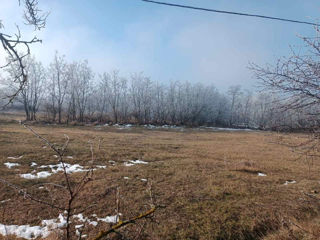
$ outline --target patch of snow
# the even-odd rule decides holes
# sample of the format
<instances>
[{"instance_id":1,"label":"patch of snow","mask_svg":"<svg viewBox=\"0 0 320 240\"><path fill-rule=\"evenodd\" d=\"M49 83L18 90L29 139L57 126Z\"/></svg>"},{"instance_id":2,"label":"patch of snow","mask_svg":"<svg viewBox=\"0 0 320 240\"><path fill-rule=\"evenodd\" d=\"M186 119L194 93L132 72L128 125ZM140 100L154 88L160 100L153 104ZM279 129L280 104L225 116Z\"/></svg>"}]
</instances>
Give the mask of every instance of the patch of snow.
<instances>
[{"instance_id":1,"label":"patch of snow","mask_svg":"<svg viewBox=\"0 0 320 240\"><path fill-rule=\"evenodd\" d=\"M58 158L58 155L53 155L54 158Z\"/></svg>"},{"instance_id":2,"label":"patch of snow","mask_svg":"<svg viewBox=\"0 0 320 240\"><path fill-rule=\"evenodd\" d=\"M73 156L68 156L65 158L69 159L73 159Z\"/></svg>"},{"instance_id":3,"label":"patch of snow","mask_svg":"<svg viewBox=\"0 0 320 240\"><path fill-rule=\"evenodd\" d=\"M86 171L83 166L82 166L78 164L72 164L74 165L67 163L63 163L65 164L59 163L60 164L50 165L43 165L38 168L50 168L51 170L54 174L59 172L63 172L64 171L63 164L65 168L67 173L82 172Z\"/></svg>"},{"instance_id":4,"label":"patch of snow","mask_svg":"<svg viewBox=\"0 0 320 240\"><path fill-rule=\"evenodd\" d=\"M7 162L3 164L5 165L5 166L10 169L13 167L20 166L20 164L18 163L13 163Z\"/></svg>"},{"instance_id":5,"label":"patch of snow","mask_svg":"<svg viewBox=\"0 0 320 240\"><path fill-rule=\"evenodd\" d=\"M98 222L94 221L90 221L89 224L95 226L99 225L98 224Z\"/></svg>"},{"instance_id":6,"label":"patch of snow","mask_svg":"<svg viewBox=\"0 0 320 240\"><path fill-rule=\"evenodd\" d=\"M111 160L109 160L109 163L113 164L117 163L115 161Z\"/></svg>"},{"instance_id":7,"label":"patch of snow","mask_svg":"<svg viewBox=\"0 0 320 240\"><path fill-rule=\"evenodd\" d=\"M97 165L96 168L105 169L107 168L107 166L101 165Z\"/></svg>"},{"instance_id":8,"label":"patch of snow","mask_svg":"<svg viewBox=\"0 0 320 240\"><path fill-rule=\"evenodd\" d=\"M284 185L293 184L297 182L294 180L287 180L284 184Z\"/></svg>"},{"instance_id":9,"label":"patch of snow","mask_svg":"<svg viewBox=\"0 0 320 240\"><path fill-rule=\"evenodd\" d=\"M119 216L115 215L113 216L107 216L104 218L97 218L98 221L100 221L108 223L117 223L119 220ZM121 215L120 213L119 215Z\"/></svg>"},{"instance_id":10,"label":"patch of snow","mask_svg":"<svg viewBox=\"0 0 320 240\"><path fill-rule=\"evenodd\" d=\"M96 226L98 225L98 222L96 221L91 221L89 218L85 217L80 213L80 214L72 216L74 217L72 218L77 218L79 222L86 222L91 225ZM78 226L80 226L79 224Z\"/></svg>"},{"instance_id":11,"label":"patch of snow","mask_svg":"<svg viewBox=\"0 0 320 240\"><path fill-rule=\"evenodd\" d=\"M30 173L24 174L20 174L20 177L27 179L33 179L46 178L52 175L53 174L46 171L42 171L34 174Z\"/></svg>"},{"instance_id":12,"label":"patch of snow","mask_svg":"<svg viewBox=\"0 0 320 240\"><path fill-rule=\"evenodd\" d=\"M134 166L136 164L126 162L123 164L127 167Z\"/></svg>"},{"instance_id":13,"label":"patch of snow","mask_svg":"<svg viewBox=\"0 0 320 240\"><path fill-rule=\"evenodd\" d=\"M80 225L75 225L75 227L76 229L81 228L85 225L82 224Z\"/></svg>"},{"instance_id":14,"label":"patch of snow","mask_svg":"<svg viewBox=\"0 0 320 240\"><path fill-rule=\"evenodd\" d=\"M0 203L5 203L11 201L11 199L5 199L7 200L2 200Z\"/></svg>"},{"instance_id":15,"label":"patch of snow","mask_svg":"<svg viewBox=\"0 0 320 240\"><path fill-rule=\"evenodd\" d=\"M124 177L124 179L129 180L131 178L127 177Z\"/></svg>"},{"instance_id":16,"label":"patch of snow","mask_svg":"<svg viewBox=\"0 0 320 240\"><path fill-rule=\"evenodd\" d=\"M42 165L37 168L40 169L50 168L51 172L47 171L43 171L36 173L36 171L35 170L30 173L24 174L20 174L20 177L28 179L35 179L42 178L46 178L50 176L59 172L63 172L64 171L63 164L61 163L53 165ZM78 164L74 164L64 163L64 167L65 167L67 173L70 174L78 172L83 172L90 171L90 169L86 169L82 166ZM107 166L99 165L93 170L97 170L98 168L103 169L107 168L105 167Z\"/></svg>"},{"instance_id":17,"label":"patch of snow","mask_svg":"<svg viewBox=\"0 0 320 240\"><path fill-rule=\"evenodd\" d=\"M60 214L58 218L59 219L44 220L41 222L41 226L20 225L6 225L0 224L0 234L4 236L13 235L20 238L28 239L45 238L49 236L52 230L56 229L60 229L66 225L66 221L62 214Z\"/></svg>"},{"instance_id":18,"label":"patch of snow","mask_svg":"<svg viewBox=\"0 0 320 240\"><path fill-rule=\"evenodd\" d=\"M32 162L30 166L33 167L37 166L38 164L34 162Z\"/></svg>"},{"instance_id":19,"label":"patch of snow","mask_svg":"<svg viewBox=\"0 0 320 240\"><path fill-rule=\"evenodd\" d=\"M20 159L24 156L22 155L18 157L7 157L9 158L7 159L16 160Z\"/></svg>"},{"instance_id":20,"label":"patch of snow","mask_svg":"<svg viewBox=\"0 0 320 240\"><path fill-rule=\"evenodd\" d=\"M87 220L87 218L83 217L83 214L79 213L81 214L74 215L73 218L77 218L78 220L78 221L82 222L86 222Z\"/></svg>"},{"instance_id":21,"label":"patch of snow","mask_svg":"<svg viewBox=\"0 0 320 240\"><path fill-rule=\"evenodd\" d=\"M259 172L258 175L258 176L262 176L263 177L268 176L264 173Z\"/></svg>"},{"instance_id":22,"label":"patch of snow","mask_svg":"<svg viewBox=\"0 0 320 240\"><path fill-rule=\"evenodd\" d=\"M144 127L149 129L153 129L158 128L154 125L150 124L146 124L145 126L144 124Z\"/></svg>"},{"instance_id":23,"label":"patch of snow","mask_svg":"<svg viewBox=\"0 0 320 240\"><path fill-rule=\"evenodd\" d=\"M129 161L124 163L124 165L128 167L138 164L147 164L149 163L141 160L129 160Z\"/></svg>"},{"instance_id":24,"label":"patch of snow","mask_svg":"<svg viewBox=\"0 0 320 240\"><path fill-rule=\"evenodd\" d=\"M141 181L146 182L147 182L147 179L141 179Z\"/></svg>"},{"instance_id":25,"label":"patch of snow","mask_svg":"<svg viewBox=\"0 0 320 240\"><path fill-rule=\"evenodd\" d=\"M135 164L147 164L149 163L141 160L131 160L128 162Z\"/></svg>"},{"instance_id":26,"label":"patch of snow","mask_svg":"<svg viewBox=\"0 0 320 240\"><path fill-rule=\"evenodd\" d=\"M253 131L252 129L244 128L227 128L211 127L205 127L203 126L197 129L209 129L215 131Z\"/></svg>"}]
</instances>

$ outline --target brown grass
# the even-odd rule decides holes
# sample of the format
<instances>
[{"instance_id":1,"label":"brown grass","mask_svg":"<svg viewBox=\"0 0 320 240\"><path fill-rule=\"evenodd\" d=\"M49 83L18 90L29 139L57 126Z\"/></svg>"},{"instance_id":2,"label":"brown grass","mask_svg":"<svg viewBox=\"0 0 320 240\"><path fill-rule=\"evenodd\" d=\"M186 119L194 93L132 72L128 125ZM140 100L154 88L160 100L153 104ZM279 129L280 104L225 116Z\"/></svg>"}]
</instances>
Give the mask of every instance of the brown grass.
<instances>
[{"instance_id":1,"label":"brown grass","mask_svg":"<svg viewBox=\"0 0 320 240\"><path fill-rule=\"evenodd\" d=\"M92 180L81 195L78 204L85 205L92 201L97 203L84 214L88 216L94 213L101 217L115 214L115 186L121 186L121 211L124 219L134 216L148 209L147 183L140 180L144 177L153 183L153 190L157 204L165 206L157 211L154 222L146 221L145 230L139 239L261 239L269 240L280 239L320 239L319 215L320 203L307 194L317 198L320 191L319 178L320 162L315 161L311 171L302 160L297 159L297 155L288 148L275 143L276 134L267 132L208 132L191 130L179 131L163 131L138 128L126 130L119 130L109 127L85 126L81 127L43 126L38 125L32 127L39 133L56 143L64 143L63 134L67 134L71 139L68 155L75 157L66 161L87 166L91 158L88 141L103 138L100 152L95 148L97 163L109 168L96 171ZM61 183L61 174L54 175L47 179L27 180L21 178L16 174L31 172L30 163L34 161L40 164L55 164L52 151L43 148L39 141L27 130L15 123L0 123L0 173L2 177L46 199L51 199L46 190L30 187L36 183L52 182ZM0 200L13 199L0 205L0 222L6 224L25 224L38 225L42 219L56 218L58 214L56 210L44 208L24 199L5 186L0 184ZM141 159L151 164L126 167L122 163L132 159ZM88 227L89 239L109 225L102 224L97 227ZM9 161L21 163L20 167L8 169L2 164ZM140 225L135 225L123 229L133 236ZM284 137L299 141L305 137L302 135L285 135ZM52 192L58 202L66 201L59 192ZM8 160L7 156L25 155L21 160ZM296 180L296 184L283 185L286 180ZM73 174L74 181L79 180L82 174ZM258 177L259 172L266 173L267 177ZM109 164L109 160L115 161L116 165Z\"/></svg>"}]
</instances>

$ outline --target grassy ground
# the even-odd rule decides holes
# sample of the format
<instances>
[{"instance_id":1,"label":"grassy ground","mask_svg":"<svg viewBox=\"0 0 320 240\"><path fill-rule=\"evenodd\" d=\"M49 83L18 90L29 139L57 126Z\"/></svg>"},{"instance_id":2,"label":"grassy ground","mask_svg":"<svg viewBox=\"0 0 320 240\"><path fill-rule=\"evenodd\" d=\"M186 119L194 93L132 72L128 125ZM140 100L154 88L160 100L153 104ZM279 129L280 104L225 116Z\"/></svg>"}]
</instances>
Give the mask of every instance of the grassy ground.
<instances>
[{"instance_id":1,"label":"grassy ground","mask_svg":"<svg viewBox=\"0 0 320 240\"><path fill-rule=\"evenodd\" d=\"M149 130L141 128L121 129L92 126L72 127L48 125L44 126L34 125L33 129L54 143L64 144L63 134L67 134L71 140L67 155L71 155L74 159L67 159L67 163L77 163L88 167L91 157L89 139L96 143L94 151L97 165L107 165L107 169L95 170L93 179L79 196L76 204L80 208L95 203L92 207L86 210L83 214L88 217L95 213L100 217L115 214L115 188L120 187L120 210L123 220L135 216L149 209L148 183L152 182L154 201L163 207L157 210L153 220L141 220L139 224L126 227L121 232L138 239L261 239L269 240L278 239L320 239L319 216L320 207L317 194L320 190L319 177L320 162L315 161L311 167L288 148L276 143L277 134L268 132L215 132L188 130L182 131ZM30 167L31 162L35 162L39 165L56 163L53 153L26 129L16 123L0 122L0 176L41 198L63 205L67 201L62 190L48 187L39 189L44 183L51 182L64 185L62 174L57 174L45 179L29 180L21 178L18 174L31 172L34 168ZM11 199L11 201L0 203L0 223L9 225L14 224L22 224L39 225L42 219L52 219L58 216L58 211L34 203L17 194L10 187L0 184L0 201ZM110 227L105 223L96 227L90 226L86 229L91 240L99 231ZM127 167L122 163L134 159L140 159L150 163ZM304 135L284 135L297 142L304 140ZM9 162L21 163L19 167L8 169L2 163ZM73 173L72 183L79 181L84 173ZM22 159L8 160L8 157L24 155ZM288 180L296 180L295 184L283 185ZM100 151L97 146L98 139L102 139ZM259 171L268 176L258 176ZM110 164L110 159L117 164ZM147 178L148 182L140 181Z\"/></svg>"}]
</instances>

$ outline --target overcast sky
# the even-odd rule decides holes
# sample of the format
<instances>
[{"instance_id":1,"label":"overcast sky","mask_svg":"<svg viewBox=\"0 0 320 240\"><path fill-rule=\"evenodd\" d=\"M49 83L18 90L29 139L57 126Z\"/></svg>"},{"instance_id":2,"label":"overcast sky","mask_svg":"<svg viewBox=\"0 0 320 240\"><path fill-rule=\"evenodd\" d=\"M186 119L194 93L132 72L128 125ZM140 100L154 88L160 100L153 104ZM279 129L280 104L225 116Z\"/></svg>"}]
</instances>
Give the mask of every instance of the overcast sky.
<instances>
[{"instance_id":1,"label":"overcast sky","mask_svg":"<svg viewBox=\"0 0 320 240\"><path fill-rule=\"evenodd\" d=\"M240 84L247 88L251 87L256 83L247 67L249 62L254 62L259 64L272 63L276 58L288 55L290 51L289 45L303 46L297 35L313 36L314 31L310 26L243 17L195 11L155 5L137 0L40 0L43 9L51 12L48 20L46 29L36 34L43 39L43 44L32 46L33 54L46 64L50 62L56 50L60 53L65 55L69 61L87 59L91 67L98 73L118 69L127 77L133 72L143 72L153 80L161 82L167 82L175 80L213 84L221 90L226 90L228 86ZM230 11L236 11L290 18L305 21L316 21L320 14L320 0L250 0L171 0L169 2ZM6 27L4 31L12 32L16 23L21 25L21 11L18 7L18 0L0 0L0 17ZM31 37L34 33L31 28L21 27L25 37Z\"/></svg>"}]
</instances>

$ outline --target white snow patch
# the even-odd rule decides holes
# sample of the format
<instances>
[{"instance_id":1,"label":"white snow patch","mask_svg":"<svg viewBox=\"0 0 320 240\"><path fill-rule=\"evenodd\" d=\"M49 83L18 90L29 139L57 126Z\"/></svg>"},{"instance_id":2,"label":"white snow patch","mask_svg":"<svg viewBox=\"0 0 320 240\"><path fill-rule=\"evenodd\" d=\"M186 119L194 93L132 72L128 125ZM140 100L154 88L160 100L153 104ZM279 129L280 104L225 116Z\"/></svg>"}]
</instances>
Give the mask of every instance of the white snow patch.
<instances>
[{"instance_id":1,"label":"white snow patch","mask_svg":"<svg viewBox=\"0 0 320 240\"><path fill-rule=\"evenodd\" d=\"M96 168L100 169L98 168L102 169L106 169L107 167L108 166L101 165L97 165Z\"/></svg>"},{"instance_id":2,"label":"white snow patch","mask_svg":"<svg viewBox=\"0 0 320 240\"><path fill-rule=\"evenodd\" d=\"M127 177L124 177L124 179L129 180L131 178Z\"/></svg>"},{"instance_id":3,"label":"white snow patch","mask_svg":"<svg viewBox=\"0 0 320 240\"><path fill-rule=\"evenodd\" d=\"M141 160L129 160L129 161L124 163L124 165L128 167L138 164L147 164L149 163Z\"/></svg>"},{"instance_id":4,"label":"white snow patch","mask_svg":"<svg viewBox=\"0 0 320 240\"><path fill-rule=\"evenodd\" d=\"M9 158L7 159L16 160L20 159L24 156L22 155L18 157L7 157Z\"/></svg>"},{"instance_id":5,"label":"white snow patch","mask_svg":"<svg viewBox=\"0 0 320 240\"><path fill-rule=\"evenodd\" d=\"M113 216L107 216L104 218L97 218L98 221L100 221L108 223L117 223L119 220L119 216L115 215ZM121 215L120 213L119 215Z\"/></svg>"},{"instance_id":6,"label":"white snow patch","mask_svg":"<svg viewBox=\"0 0 320 240\"><path fill-rule=\"evenodd\" d=\"M98 224L98 222L94 221L90 221L89 224L95 226L99 225Z\"/></svg>"},{"instance_id":7,"label":"white snow patch","mask_svg":"<svg viewBox=\"0 0 320 240\"><path fill-rule=\"evenodd\" d=\"M27 179L33 179L46 178L52 175L52 173L50 173L47 171L42 171L34 174L30 173L24 174L20 174L20 177Z\"/></svg>"},{"instance_id":8,"label":"white snow patch","mask_svg":"<svg viewBox=\"0 0 320 240\"><path fill-rule=\"evenodd\" d=\"M147 179L141 179L141 181L146 182L147 182Z\"/></svg>"},{"instance_id":9,"label":"white snow patch","mask_svg":"<svg viewBox=\"0 0 320 240\"><path fill-rule=\"evenodd\" d=\"M54 158L58 158L58 155L53 155Z\"/></svg>"},{"instance_id":10,"label":"white snow patch","mask_svg":"<svg viewBox=\"0 0 320 240\"><path fill-rule=\"evenodd\" d=\"M135 164L147 164L149 163L141 160L131 160L128 162Z\"/></svg>"},{"instance_id":11,"label":"white snow patch","mask_svg":"<svg viewBox=\"0 0 320 240\"><path fill-rule=\"evenodd\" d=\"M262 176L263 177L268 176L264 173L259 172L258 175L258 176Z\"/></svg>"},{"instance_id":12,"label":"white snow patch","mask_svg":"<svg viewBox=\"0 0 320 240\"><path fill-rule=\"evenodd\" d=\"M287 180L284 184L284 185L293 184L297 182L294 180Z\"/></svg>"},{"instance_id":13,"label":"white snow patch","mask_svg":"<svg viewBox=\"0 0 320 240\"><path fill-rule=\"evenodd\" d=\"M82 224L80 225L75 225L75 227L76 229L81 228L85 225Z\"/></svg>"},{"instance_id":14,"label":"white snow patch","mask_svg":"<svg viewBox=\"0 0 320 240\"><path fill-rule=\"evenodd\" d=\"M13 235L19 238L29 239L44 238L48 237L53 230L60 230L65 227L67 223L66 218L63 214L59 214L58 218L56 219L42 220L40 226L20 225L8 225L0 224L0 234L4 236ZM92 214L97 218L97 221L92 221L81 214L73 215L73 219L78 219L79 222L86 222L94 226L98 226L98 221L109 223L117 223L121 214L113 216L107 216L104 218L98 218L96 214ZM79 224L75 226L76 232L80 234L78 230L84 227L84 224ZM83 237L87 237L84 234Z\"/></svg>"},{"instance_id":15,"label":"white snow patch","mask_svg":"<svg viewBox=\"0 0 320 240\"><path fill-rule=\"evenodd\" d=\"M73 159L73 156L68 156L65 158L72 159Z\"/></svg>"},{"instance_id":16,"label":"white snow patch","mask_svg":"<svg viewBox=\"0 0 320 240\"><path fill-rule=\"evenodd\" d=\"M72 216L74 217L72 218L77 218L78 220L78 221L82 222L86 222L91 225L96 226L98 225L98 222L96 221L91 221L89 218L85 217L80 213L80 214ZM80 226L79 224L78 226Z\"/></svg>"},{"instance_id":17,"label":"white snow patch","mask_svg":"<svg viewBox=\"0 0 320 240\"><path fill-rule=\"evenodd\" d=\"M31 163L31 167L34 167L38 165L37 163L33 162Z\"/></svg>"},{"instance_id":18,"label":"white snow patch","mask_svg":"<svg viewBox=\"0 0 320 240\"><path fill-rule=\"evenodd\" d=\"M67 173L81 172L88 171L84 169L84 167L78 164L73 164L63 163L65 164L59 163L60 164L50 165L43 165L38 168L50 168L53 174L64 171L63 165L65 168Z\"/></svg>"},{"instance_id":19,"label":"white snow patch","mask_svg":"<svg viewBox=\"0 0 320 240\"><path fill-rule=\"evenodd\" d=\"M254 131L254 130L246 128L227 128L211 127L207 127L204 126L197 128L201 130L204 129L209 129L215 131Z\"/></svg>"},{"instance_id":20,"label":"white snow patch","mask_svg":"<svg viewBox=\"0 0 320 240\"><path fill-rule=\"evenodd\" d=\"M44 220L41 222L41 226L20 225L6 225L0 224L0 234L4 236L13 235L20 238L31 239L35 239L41 237L41 238L45 238L49 236L52 230L61 228L65 226L66 225L66 221L62 214L60 214L58 218L59 219Z\"/></svg>"},{"instance_id":21,"label":"white snow patch","mask_svg":"<svg viewBox=\"0 0 320 240\"><path fill-rule=\"evenodd\" d=\"M123 164L127 167L134 166L136 164L126 162Z\"/></svg>"},{"instance_id":22,"label":"white snow patch","mask_svg":"<svg viewBox=\"0 0 320 240\"><path fill-rule=\"evenodd\" d=\"M59 172L63 172L64 171L63 164L65 168L67 173L69 174L79 172L85 172L90 171L90 169L86 169L82 166L78 164L74 164L64 163L65 164L59 163L60 164L50 165L42 165L37 168L40 169L50 168L51 172L47 171L43 171L36 173L36 171L35 170L30 173L22 174L19 175L23 178L30 179L46 178L50 176ZM97 167L92 170L103 169L107 168L105 167L107 166L99 165Z\"/></svg>"},{"instance_id":23,"label":"white snow patch","mask_svg":"<svg viewBox=\"0 0 320 240\"><path fill-rule=\"evenodd\" d=\"M18 163L13 163L7 162L3 164L5 165L5 166L10 169L13 167L20 166L20 164Z\"/></svg>"},{"instance_id":24,"label":"white snow patch","mask_svg":"<svg viewBox=\"0 0 320 240\"><path fill-rule=\"evenodd\" d=\"M11 201L11 199L5 199L7 200L2 200L0 203L5 203Z\"/></svg>"}]
</instances>

